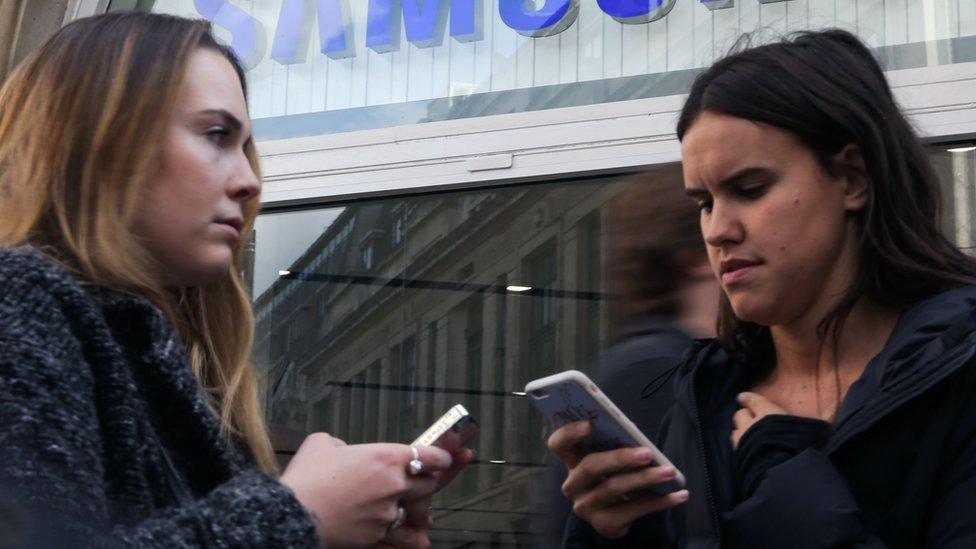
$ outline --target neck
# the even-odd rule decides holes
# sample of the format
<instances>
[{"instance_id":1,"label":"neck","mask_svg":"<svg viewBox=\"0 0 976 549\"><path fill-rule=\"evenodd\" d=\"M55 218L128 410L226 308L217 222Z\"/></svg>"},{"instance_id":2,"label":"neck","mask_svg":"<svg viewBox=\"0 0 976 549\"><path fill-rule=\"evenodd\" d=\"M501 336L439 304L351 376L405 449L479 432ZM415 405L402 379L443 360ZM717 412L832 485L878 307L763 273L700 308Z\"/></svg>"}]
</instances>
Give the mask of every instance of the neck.
<instances>
[{"instance_id":1,"label":"neck","mask_svg":"<svg viewBox=\"0 0 976 549\"><path fill-rule=\"evenodd\" d=\"M812 306L801 315L784 323L770 327L775 350L776 364L773 377L787 376L799 379L825 371L857 378L868 363L884 346L898 318L897 313L880 307L863 297L856 302L845 319L842 330L838 332L830 325L826 333L820 334L819 325L841 301L853 282L853 274L857 272L858 231L851 225L842 248L838 249L835 262Z\"/></svg>"},{"instance_id":2,"label":"neck","mask_svg":"<svg viewBox=\"0 0 976 549\"><path fill-rule=\"evenodd\" d=\"M846 318L842 330L835 336L832 328L822 338L818 330L819 321L809 316L794 323L770 327L776 355L775 376L807 377L818 372L838 370L844 377L857 378L870 360L882 350L898 319L898 313L877 306L865 299L861 299Z\"/></svg>"}]
</instances>

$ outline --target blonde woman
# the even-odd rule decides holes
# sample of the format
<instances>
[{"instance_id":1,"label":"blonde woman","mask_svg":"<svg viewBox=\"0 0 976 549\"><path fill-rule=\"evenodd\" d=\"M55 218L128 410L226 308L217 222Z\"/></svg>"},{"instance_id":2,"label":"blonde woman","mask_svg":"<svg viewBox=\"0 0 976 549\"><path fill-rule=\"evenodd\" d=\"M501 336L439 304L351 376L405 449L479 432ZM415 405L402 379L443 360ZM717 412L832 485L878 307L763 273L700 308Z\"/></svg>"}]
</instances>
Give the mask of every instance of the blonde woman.
<instances>
[{"instance_id":1,"label":"blonde woman","mask_svg":"<svg viewBox=\"0 0 976 549\"><path fill-rule=\"evenodd\" d=\"M229 51L215 42L206 23L161 15L128 13L95 17L67 25L18 69L0 91L0 488L31 520L15 544L182 546L427 546L427 497L470 459L470 455L394 444L347 445L323 433L309 436L280 477L259 408L256 378L249 360L253 321L239 272L242 243L257 213L260 178L250 127L242 69ZM411 475L410 462L419 457L424 471Z\"/></svg>"}]
</instances>

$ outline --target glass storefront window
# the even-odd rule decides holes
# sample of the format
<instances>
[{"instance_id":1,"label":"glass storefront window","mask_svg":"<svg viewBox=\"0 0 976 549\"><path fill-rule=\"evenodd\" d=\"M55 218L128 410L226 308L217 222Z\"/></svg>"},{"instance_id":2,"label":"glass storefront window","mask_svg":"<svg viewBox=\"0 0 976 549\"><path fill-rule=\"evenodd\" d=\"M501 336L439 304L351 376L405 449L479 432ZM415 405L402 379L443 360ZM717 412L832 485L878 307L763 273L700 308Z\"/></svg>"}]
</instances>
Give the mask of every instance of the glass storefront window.
<instances>
[{"instance_id":1,"label":"glass storefront window","mask_svg":"<svg viewBox=\"0 0 976 549\"><path fill-rule=\"evenodd\" d=\"M614 201L632 185L626 176L619 176L368 200L310 210L265 213L257 221L254 260L250 268L257 317L256 356L268 389L265 405L273 427L300 434L323 429L350 442L412 440L436 417L457 402L469 408L481 424L476 461L433 501L434 547L481 546L535 547L558 537L558 508L563 507L554 478L562 468L546 453L547 424L520 391L529 379L573 368L591 373L619 330L606 262L613 244L607 228L615 214ZM976 208L976 143L932 145L929 153L942 181L946 206L945 231L959 246L972 247L976 237L971 221ZM658 167L652 177L680 184L679 165ZM279 447L283 461L295 449ZM646 230L653 230L655 220L648 220Z\"/></svg>"},{"instance_id":2,"label":"glass storefront window","mask_svg":"<svg viewBox=\"0 0 976 549\"><path fill-rule=\"evenodd\" d=\"M930 66L976 60L976 7L971 0L682 0L643 2L608 0L504 0L370 2L363 0L112 0L110 10L138 9L213 20L218 36L234 45L249 68L250 102L258 139L277 139L644 98L686 93L696 72L724 54L742 33L758 31L757 41L768 40L792 31L837 27L853 31L875 49L888 70Z\"/></svg>"},{"instance_id":3,"label":"glass storefront window","mask_svg":"<svg viewBox=\"0 0 976 549\"><path fill-rule=\"evenodd\" d=\"M350 442L385 440L409 442L448 407L460 402L475 414L481 426L475 463L433 501L435 545L448 547L466 544L530 546L540 540L542 511L551 495L545 484L551 461L545 450L546 424L520 392L527 380L572 367L589 372L603 341L608 295L601 286L600 231L603 207L620 183L612 178L363 201L315 210L263 214L257 223L252 271L257 322L256 353L268 391L266 404L271 424L297 433L324 429ZM364 261L364 249L372 250L371 261ZM579 333L587 334L584 343L576 344Z\"/></svg>"}]
</instances>

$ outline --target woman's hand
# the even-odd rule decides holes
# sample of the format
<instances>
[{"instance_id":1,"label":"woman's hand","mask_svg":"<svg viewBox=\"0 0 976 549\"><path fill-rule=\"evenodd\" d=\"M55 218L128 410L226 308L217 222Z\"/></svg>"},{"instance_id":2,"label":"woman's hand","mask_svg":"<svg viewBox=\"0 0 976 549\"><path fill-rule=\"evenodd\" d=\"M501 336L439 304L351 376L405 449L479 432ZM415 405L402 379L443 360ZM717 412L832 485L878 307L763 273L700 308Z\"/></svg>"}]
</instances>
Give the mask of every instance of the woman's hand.
<instances>
[{"instance_id":1,"label":"woman's hand","mask_svg":"<svg viewBox=\"0 0 976 549\"><path fill-rule=\"evenodd\" d=\"M734 426L731 438L733 449L737 449L740 440L751 426L767 415L788 414L786 410L767 398L759 394L751 392L742 392L737 397L737 402L743 407L734 414L733 419Z\"/></svg>"},{"instance_id":2,"label":"woman's hand","mask_svg":"<svg viewBox=\"0 0 976 549\"><path fill-rule=\"evenodd\" d=\"M548 444L550 450L565 463L568 469L568 476L562 487L563 494L572 501L574 514L586 521L601 535L608 538L618 538L627 534L633 521L640 517L679 505L687 501L689 494L687 490L682 490L663 496L651 494L632 499L628 494L673 480L676 475L675 468L668 466L651 466L652 454L648 448L626 448L583 455L579 451L579 444L590 432L590 422L584 421L569 424L557 430L549 437Z\"/></svg>"},{"instance_id":3,"label":"woman's hand","mask_svg":"<svg viewBox=\"0 0 976 549\"><path fill-rule=\"evenodd\" d=\"M406 518L403 526L393 530L389 530L386 535L377 546L378 549L400 548L405 549L425 549L431 546L429 539L429 531L433 524L430 514L430 497L423 498L403 503Z\"/></svg>"},{"instance_id":4,"label":"woman's hand","mask_svg":"<svg viewBox=\"0 0 976 549\"><path fill-rule=\"evenodd\" d=\"M393 548L400 548L405 549L430 547L429 532L434 523L430 515L430 497L425 497L420 499L403 502L406 520L403 526L394 530L390 530L378 546L380 549ZM435 472L433 476L438 480L438 490L450 483L453 479L473 458L473 451L465 448L452 455L452 466L447 470Z\"/></svg>"},{"instance_id":5,"label":"woman's hand","mask_svg":"<svg viewBox=\"0 0 976 549\"><path fill-rule=\"evenodd\" d=\"M452 459L450 453L438 448L418 447L420 461L424 467L424 473L416 476L408 474L408 464L414 458L410 446L387 443L349 445L325 433L315 433L306 438L279 480L293 491L315 520L318 534L324 545L330 548L375 546L390 533L389 527L399 518L401 501L409 519L417 516L420 505L426 515L426 498L438 489L439 481L435 474L452 470ZM423 540L405 542L416 544L402 546L425 546L427 526L422 533Z\"/></svg>"}]
</instances>

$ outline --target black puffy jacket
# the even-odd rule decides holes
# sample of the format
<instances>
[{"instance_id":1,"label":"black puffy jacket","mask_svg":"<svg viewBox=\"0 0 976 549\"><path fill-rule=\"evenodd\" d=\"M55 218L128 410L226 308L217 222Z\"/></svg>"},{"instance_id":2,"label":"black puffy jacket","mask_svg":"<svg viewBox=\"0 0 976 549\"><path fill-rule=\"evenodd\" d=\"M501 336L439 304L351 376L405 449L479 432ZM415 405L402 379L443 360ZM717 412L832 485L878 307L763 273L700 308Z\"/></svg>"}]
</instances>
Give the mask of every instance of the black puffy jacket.
<instances>
[{"instance_id":1,"label":"black puffy jacket","mask_svg":"<svg viewBox=\"0 0 976 549\"><path fill-rule=\"evenodd\" d=\"M675 388L677 403L664 423L660 439L662 449L686 476L691 497L683 507L637 520L628 535L618 540L603 540L579 518L571 517L566 527L565 547L779 547L802 548L853 547L976 547L976 368L976 287L964 287L929 298L904 312L885 346L848 391L835 420L823 434L797 445L795 433L809 429L809 421L789 416L767 416L745 435L735 454L729 441L736 394L749 387L749 357L731 360L714 341L697 342L678 371ZM748 445L750 454L764 457L751 460L752 471L744 471L740 454ZM743 476L756 480L747 490L742 487Z\"/></svg>"}]
</instances>

